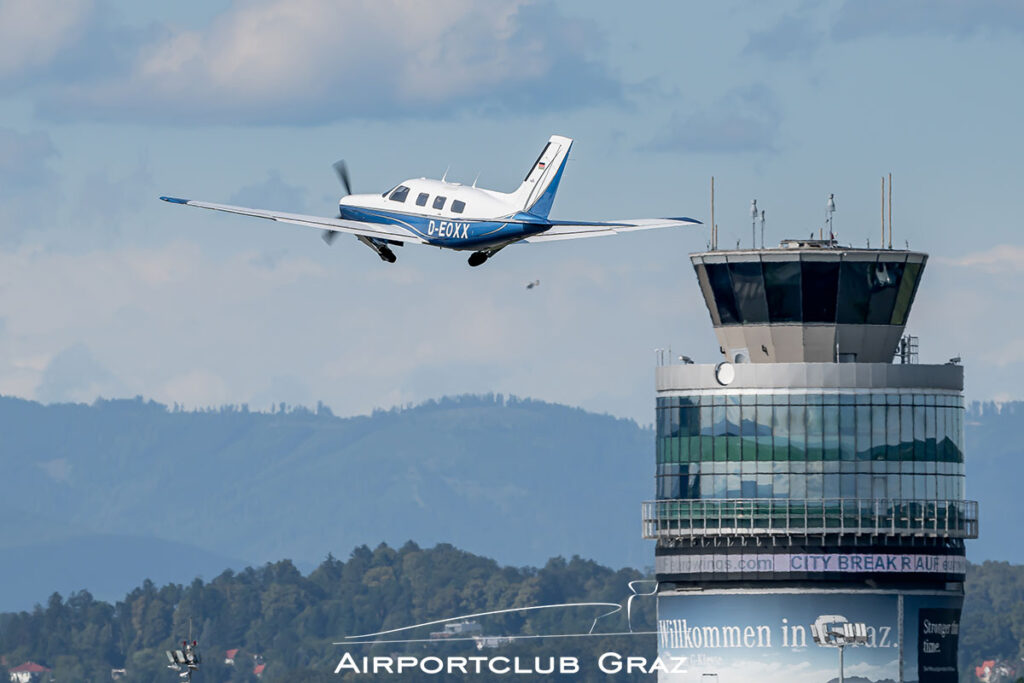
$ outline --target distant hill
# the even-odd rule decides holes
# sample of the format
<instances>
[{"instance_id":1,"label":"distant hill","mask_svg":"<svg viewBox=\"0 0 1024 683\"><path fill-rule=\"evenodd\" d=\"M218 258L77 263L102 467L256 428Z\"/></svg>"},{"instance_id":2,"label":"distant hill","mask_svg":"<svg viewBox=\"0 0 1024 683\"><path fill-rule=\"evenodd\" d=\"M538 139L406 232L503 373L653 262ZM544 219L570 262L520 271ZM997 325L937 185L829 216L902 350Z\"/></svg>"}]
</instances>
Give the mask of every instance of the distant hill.
<instances>
[{"instance_id":1,"label":"distant hill","mask_svg":"<svg viewBox=\"0 0 1024 683\"><path fill-rule=\"evenodd\" d=\"M0 610L26 608L53 592L89 587L99 598L112 598L143 579L188 582L192 577L287 557L309 570L328 554L363 544L448 542L511 564L539 564L552 556L585 555L609 566L651 566L653 549L640 538L640 502L653 496L654 434L631 421L540 401L497 396L464 396L357 417L337 418L326 409L289 408L263 414L233 407L191 413L140 399L49 405L0 396L0 482L0 553L24 560L0 563ZM1024 467L1024 403L974 404L967 411L968 496L982 501L982 538L967 545L970 559L1024 562L1024 535L1009 502L1019 498Z\"/></svg>"},{"instance_id":2,"label":"distant hill","mask_svg":"<svg viewBox=\"0 0 1024 683\"><path fill-rule=\"evenodd\" d=\"M8 566L0 568L1 594L5 599L0 604L0 609L26 609L56 591L66 594L87 586L94 595L112 599L122 596L132 576L147 578L158 584L187 581L197 576L209 579L218 575L228 567L242 567L246 564L238 559L184 543L148 537L102 534L90 534L0 549Z\"/></svg>"},{"instance_id":3,"label":"distant hill","mask_svg":"<svg viewBox=\"0 0 1024 683\"><path fill-rule=\"evenodd\" d=\"M653 494L653 433L631 421L539 401L494 396L446 398L410 408L345 419L301 407L260 414L239 407L190 413L139 399L51 405L0 396L0 461L4 494L0 502L0 549L6 558L15 548L30 568L67 559L58 583L12 592L13 576L23 583L26 564L5 562L0 569L0 609L24 609L53 591L86 588L107 599L168 567L159 580L189 581L193 576L289 556L301 567L313 567L328 554L363 544L449 542L510 564L542 563L547 557L581 554L615 567L652 565L652 551L639 536L640 502ZM122 554L151 556L155 548L172 548L180 563L154 559L141 563L114 560ZM83 562L89 548L111 561ZM102 552L87 539L103 536Z\"/></svg>"},{"instance_id":4,"label":"distant hill","mask_svg":"<svg viewBox=\"0 0 1024 683\"><path fill-rule=\"evenodd\" d=\"M1024 530L1021 526L1019 501L1024 493L1024 402L974 403L970 405L965 416L966 492L968 499L980 500L980 539L968 542L968 555L973 561L1000 560L1016 563L1024 563Z\"/></svg>"}]
</instances>

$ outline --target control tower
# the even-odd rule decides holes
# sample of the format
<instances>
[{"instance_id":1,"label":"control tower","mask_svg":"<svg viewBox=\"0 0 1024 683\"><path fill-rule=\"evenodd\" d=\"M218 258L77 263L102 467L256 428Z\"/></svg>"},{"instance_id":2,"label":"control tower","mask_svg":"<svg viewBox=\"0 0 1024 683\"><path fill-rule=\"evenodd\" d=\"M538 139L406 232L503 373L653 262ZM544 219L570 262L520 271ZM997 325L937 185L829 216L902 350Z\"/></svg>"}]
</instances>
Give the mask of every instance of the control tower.
<instances>
[{"instance_id":1,"label":"control tower","mask_svg":"<svg viewBox=\"0 0 1024 683\"><path fill-rule=\"evenodd\" d=\"M839 679L843 649L847 681L957 682L956 658L965 569L964 541L978 536L978 503L964 499L963 368L956 362L934 365L917 364L916 340L903 334L927 261L927 254L902 250L843 247L834 240L790 240L776 248L698 252L690 257L718 339L721 362L710 364L661 364L657 369L656 500L643 503L643 537L655 540L660 655L686 659L686 673L661 673L662 680L726 683L824 683ZM866 643L838 648L836 637L817 643L822 624L844 622L866 626Z\"/></svg>"}]
</instances>

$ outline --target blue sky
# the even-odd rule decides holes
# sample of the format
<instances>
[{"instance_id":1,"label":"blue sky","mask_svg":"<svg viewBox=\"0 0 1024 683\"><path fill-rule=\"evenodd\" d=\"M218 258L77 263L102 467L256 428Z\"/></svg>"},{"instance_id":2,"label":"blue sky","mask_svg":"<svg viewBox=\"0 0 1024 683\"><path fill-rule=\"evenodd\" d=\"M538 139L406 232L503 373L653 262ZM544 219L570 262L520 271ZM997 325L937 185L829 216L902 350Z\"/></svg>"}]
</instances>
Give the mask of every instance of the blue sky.
<instances>
[{"instance_id":1,"label":"blue sky","mask_svg":"<svg viewBox=\"0 0 1024 683\"><path fill-rule=\"evenodd\" d=\"M879 243L879 178L893 172L895 241L932 254L909 328L921 337L922 363L964 357L969 399L1021 399L1024 364L1022 209L1024 91L1016 85L1016 66L1024 62L1024 5L996 1L721 3L651 2L629 7L613 2L326 0L148 3L107 0L0 0L0 392L49 402L139 395L188 406L324 402L343 415L455 393L498 391L562 402L651 422L654 348L668 346L701 361L715 360L717 346L686 255L707 243L704 229L657 231L607 239L508 248L482 268L468 269L463 255L409 246L392 267L348 237L328 248L311 230L163 205L161 193L333 216L340 191L330 163L346 158L356 191L381 191L407 177L438 176L512 190L550 133L570 135L577 140L552 216L573 219L679 215L708 219L708 178L716 176L716 214L723 246L748 236L750 199L766 210L768 240L806 235L822 226L826 196L836 194L835 229L842 241Z\"/></svg>"}]
</instances>

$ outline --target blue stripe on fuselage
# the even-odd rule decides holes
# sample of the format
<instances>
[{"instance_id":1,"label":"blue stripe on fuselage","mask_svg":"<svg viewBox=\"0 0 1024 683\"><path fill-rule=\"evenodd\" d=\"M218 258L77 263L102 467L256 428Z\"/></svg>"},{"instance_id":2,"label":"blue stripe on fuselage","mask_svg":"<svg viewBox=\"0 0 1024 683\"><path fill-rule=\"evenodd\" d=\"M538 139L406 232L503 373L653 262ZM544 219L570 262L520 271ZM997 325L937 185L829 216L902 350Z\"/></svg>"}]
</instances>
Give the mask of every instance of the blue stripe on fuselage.
<instances>
[{"instance_id":1,"label":"blue stripe on fuselage","mask_svg":"<svg viewBox=\"0 0 1024 683\"><path fill-rule=\"evenodd\" d=\"M459 220L451 218L430 217L413 214L345 205L339 205L340 214L343 219L363 222L401 226L415 233L431 245L460 250L476 250L505 244L541 232L550 226L546 223L539 221L535 223L505 222L500 219L482 220ZM517 215L517 219L524 220Z\"/></svg>"}]
</instances>

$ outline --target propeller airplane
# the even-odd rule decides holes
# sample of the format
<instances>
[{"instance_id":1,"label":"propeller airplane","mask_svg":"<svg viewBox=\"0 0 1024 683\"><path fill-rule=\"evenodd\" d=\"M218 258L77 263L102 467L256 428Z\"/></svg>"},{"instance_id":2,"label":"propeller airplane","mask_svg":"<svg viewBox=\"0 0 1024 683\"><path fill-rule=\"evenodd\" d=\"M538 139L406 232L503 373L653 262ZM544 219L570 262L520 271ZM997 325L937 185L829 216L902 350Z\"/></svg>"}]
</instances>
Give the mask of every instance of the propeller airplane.
<instances>
[{"instance_id":1,"label":"propeller airplane","mask_svg":"<svg viewBox=\"0 0 1024 683\"><path fill-rule=\"evenodd\" d=\"M509 194L447 181L423 178L407 180L381 194L352 194L348 168L342 160L333 165L346 194L339 201L339 214L332 218L278 212L164 196L159 199L172 203L261 218L320 229L325 243L332 244L339 233L349 233L374 251L384 261L392 263L397 259L392 247L411 243L472 252L468 260L469 266L479 266L509 244L542 242L604 236L640 230L697 225L701 222L691 218L658 218L595 222L556 220L548 217L567 161L572 139L553 134L518 188Z\"/></svg>"}]
</instances>

